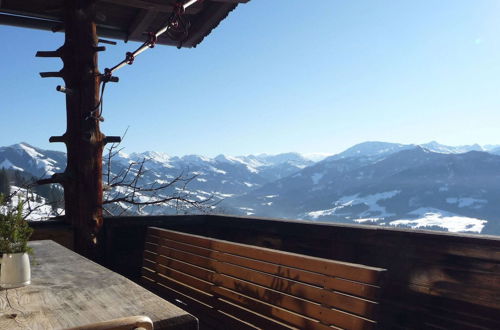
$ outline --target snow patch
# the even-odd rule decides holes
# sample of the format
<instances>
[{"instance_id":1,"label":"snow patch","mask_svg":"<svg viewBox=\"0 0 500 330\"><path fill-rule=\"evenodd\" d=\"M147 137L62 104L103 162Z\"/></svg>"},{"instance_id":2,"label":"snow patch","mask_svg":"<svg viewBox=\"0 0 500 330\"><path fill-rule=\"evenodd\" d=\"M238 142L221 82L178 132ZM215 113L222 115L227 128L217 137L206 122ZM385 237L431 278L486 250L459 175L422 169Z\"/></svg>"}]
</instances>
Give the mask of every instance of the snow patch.
<instances>
[{"instance_id":1,"label":"snow patch","mask_svg":"<svg viewBox=\"0 0 500 330\"><path fill-rule=\"evenodd\" d=\"M395 226L407 226L413 229L432 227L439 227L445 229L450 232L470 232L481 233L488 220L473 218L462 216L449 212L432 208L420 208L408 213L411 215L416 215L417 219L404 219L392 221L388 224Z\"/></svg>"},{"instance_id":2,"label":"snow patch","mask_svg":"<svg viewBox=\"0 0 500 330\"><path fill-rule=\"evenodd\" d=\"M18 152L22 154L24 152L30 156L30 157L35 158L43 157L43 155L35 150L33 147L24 143L20 143L20 144L14 146L14 147Z\"/></svg>"},{"instance_id":3,"label":"snow patch","mask_svg":"<svg viewBox=\"0 0 500 330\"><path fill-rule=\"evenodd\" d=\"M227 194L216 192L218 193L213 193L219 197L226 198L232 197L235 195L233 194Z\"/></svg>"},{"instance_id":4,"label":"snow patch","mask_svg":"<svg viewBox=\"0 0 500 330\"><path fill-rule=\"evenodd\" d=\"M23 188L16 186L11 186L11 190L10 190L13 195L11 201L11 205L17 205L20 199L24 200L23 209L23 215L25 215L27 220L34 221L41 221L46 220L52 217L60 215L64 215L64 209L54 208L50 205L46 204L47 203L46 199L34 193L30 192ZM6 207L0 207L0 213L6 212Z\"/></svg>"},{"instance_id":5,"label":"snow patch","mask_svg":"<svg viewBox=\"0 0 500 330\"><path fill-rule=\"evenodd\" d=\"M0 169L4 168L7 169L12 169L20 171L24 171L25 170L21 168L16 166L11 162L7 159L6 159L1 163L0 164Z\"/></svg>"},{"instance_id":6,"label":"snow patch","mask_svg":"<svg viewBox=\"0 0 500 330\"><path fill-rule=\"evenodd\" d=\"M211 168L209 169L216 173L223 174L223 175L227 174L227 172L223 170L221 170L212 166L208 167Z\"/></svg>"},{"instance_id":7,"label":"snow patch","mask_svg":"<svg viewBox=\"0 0 500 330\"><path fill-rule=\"evenodd\" d=\"M310 160L314 162L318 162L321 161L326 158L333 155L334 154L329 153L325 153L317 152L315 153L309 153L301 154L303 158Z\"/></svg>"},{"instance_id":8,"label":"snow patch","mask_svg":"<svg viewBox=\"0 0 500 330\"><path fill-rule=\"evenodd\" d=\"M360 219L373 218L369 216L377 212L377 218L383 218L393 216L394 214L386 212L386 209L378 204L379 201L390 199L400 193L400 190L395 190L386 192L378 193L361 197L357 194L348 196L345 196L334 202L335 207L330 209L324 210L320 210L307 213L308 216L316 220L319 217L333 215L338 211L351 206L358 205L364 205L368 207L368 209L360 214Z\"/></svg>"},{"instance_id":9,"label":"snow patch","mask_svg":"<svg viewBox=\"0 0 500 330\"><path fill-rule=\"evenodd\" d=\"M280 195L275 194L277 195L268 195L264 197L269 199L278 197Z\"/></svg>"},{"instance_id":10,"label":"snow patch","mask_svg":"<svg viewBox=\"0 0 500 330\"><path fill-rule=\"evenodd\" d=\"M361 223L365 223L369 222L373 223L383 219L384 218L361 218L359 219L355 219L354 222Z\"/></svg>"}]
</instances>

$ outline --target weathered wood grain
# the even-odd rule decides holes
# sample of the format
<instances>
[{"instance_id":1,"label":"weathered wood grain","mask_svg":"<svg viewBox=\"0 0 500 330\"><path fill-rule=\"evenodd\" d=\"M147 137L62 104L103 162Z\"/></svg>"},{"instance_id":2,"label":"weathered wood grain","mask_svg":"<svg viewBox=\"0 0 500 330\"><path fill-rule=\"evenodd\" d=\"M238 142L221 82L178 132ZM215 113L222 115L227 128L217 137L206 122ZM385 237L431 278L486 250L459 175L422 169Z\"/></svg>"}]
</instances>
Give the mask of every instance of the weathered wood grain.
<instances>
[{"instance_id":1,"label":"weathered wood grain","mask_svg":"<svg viewBox=\"0 0 500 330\"><path fill-rule=\"evenodd\" d=\"M106 242L106 266L133 279L139 280L147 227L154 226L199 235L308 255L374 266L388 269L384 286L384 297L380 297L375 287L369 287L369 293L360 292L358 288L350 294L377 301L381 299L384 307L380 313L383 329L412 329L437 328L458 329L475 327L490 329L500 329L500 297L499 293L500 255L500 238L484 235L458 234L371 226L308 222L303 221L215 215L180 215L176 216L118 217L107 218L105 222ZM321 277L307 273L288 273L290 269L275 267L262 263L261 271L271 273L303 282L321 286ZM324 286L335 291L338 286L334 283ZM47 225L40 222L39 227ZM342 288L346 284L341 280Z\"/></svg>"},{"instance_id":2,"label":"weathered wood grain","mask_svg":"<svg viewBox=\"0 0 500 330\"><path fill-rule=\"evenodd\" d=\"M356 284L372 286L384 269L334 261L209 238L157 228L149 227L146 239L142 274L146 284L159 291L167 291L167 297L177 292L188 298L187 308L196 313L205 307L216 309L222 308L228 315L253 325L271 321L287 326L308 329L331 329L337 327L348 329L375 329L379 303L336 291L331 291L325 288L328 279L334 275L343 274L344 278L357 280L363 279L369 282ZM295 278L282 274L281 267L315 275L314 279L319 281L318 285L302 282ZM275 266L278 270L268 267ZM222 301L232 306L224 305Z\"/></svg>"},{"instance_id":3,"label":"weathered wood grain","mask_svg":"<svg viewBox=\"0 0 500 330\"><path fill-rule=\"evenodd\" d=\"M33 241L28 244L35 250L32 259L32 285L16 289L0 290L0 329L62 329L72 327L134 315L146 315L152 319L155 329L197 329L197 320L190 314L141 287L122 276L111 271L67 249L52 241Z\"/></svg>"},{"instance_id":4,"label":"weathered wood grain","mask_svg":"<svg viewBox=\"0 0 500 330\"><path fill-rule=\"evenodd\" d=\"M229 242L207 238L196 235L188 235L177 232L167 231L152 227L149 232L153 235L184 243L212 249L218 251L258 260L264 261L279 265L295 267L299 264L303 270L311 271L330 276L343 278L364 283L378 283L380 277L385 271L380 268L358 265L344 262L329 260L287 252L276 254L274 250L264 248Z\"/></svg>"}]
</instances>

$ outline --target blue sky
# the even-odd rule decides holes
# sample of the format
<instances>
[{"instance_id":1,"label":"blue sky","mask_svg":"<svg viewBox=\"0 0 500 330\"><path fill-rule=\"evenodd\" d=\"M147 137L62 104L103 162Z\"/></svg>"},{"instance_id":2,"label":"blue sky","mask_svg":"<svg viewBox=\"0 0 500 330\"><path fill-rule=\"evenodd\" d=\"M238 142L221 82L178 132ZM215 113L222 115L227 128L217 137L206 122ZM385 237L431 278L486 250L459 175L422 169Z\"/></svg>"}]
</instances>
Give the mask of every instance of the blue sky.
<instances>
[{"instance_id":1,"label":"blue sky","mask_svg":"<svg viewBox=\"0 0 500 330\"><path fill-rule=\"evenodd\" d=\"M374 140L407 143L422 143L434 140L451 145L500 143L500 2L496 0L359 0L355 1L335 0L304 1L292 0L251 0L248 4L239 6L198 48L178 50L172 47L157 47L142 54L133 65L117 71L121 83L106 86L102 131L108 135L120 135L130 126L124 145L128 152L150 150L161 151L172 155L197 154L212 156L222 153L233 155L256 153L304 152L338 152L359 142ZM61 79L40 79L37 72L60 70L60 60L33 57L37 50L54 50L63 44L63 34L0 26L2 53L0 87L0 146L24 141L43 148L65 150L61 144L48 144L48 137L65 132L65 103L63 94L54 91ZM137 43L111 45L100 58L100 69L116 64L127 51L135 49Z\"/></svg>"}]
</instances>

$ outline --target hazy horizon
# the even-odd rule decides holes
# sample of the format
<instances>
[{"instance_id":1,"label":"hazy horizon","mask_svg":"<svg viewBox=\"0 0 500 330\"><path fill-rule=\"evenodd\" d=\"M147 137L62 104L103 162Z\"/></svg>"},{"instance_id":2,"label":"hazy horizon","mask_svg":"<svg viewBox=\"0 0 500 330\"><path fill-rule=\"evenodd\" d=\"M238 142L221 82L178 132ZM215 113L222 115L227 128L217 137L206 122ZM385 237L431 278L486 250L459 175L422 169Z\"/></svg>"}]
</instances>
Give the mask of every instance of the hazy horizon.
<instances>
[{"instance_id":1,"label":"hazy horizon","mask_svg":"<svg viewBox=\"0 0 500 330\"><path fill-rule=\"evenodd\" d=\"M460 145L447 145L443 144L438 141L433 140L422 143L404 143L385 141L364 141L335 152L302 152L291 150L286 150L281 152L273 153L258 152L256 153L249 153L231 154L223 152L212 154L188 153L178 154L174 154L158 150L129 150L125 147L121 146L118 148L123 149L119 152L129 155L136 153L137 154L152 152L168 155L170 157L180 157L194 155L205 157L214 158L220 155L235 157L258 156L270 156L282 154L294 153L299 154L305 158L315 161L321 160L327 157L335 155L346 151L358 145L366 143L384 143L420 146L432 143L436 143L442 146L455 148L479 145L482 149L488 149L494 147L500 147L500 144L490 143L485 144L471 143ZM31 143L27 141L19 141L15 143L7 145L0 145L1 148L24 143L39 149L66 152L65 148L61 149L51 148L53 144L49 145L49 148L44 148L34 143ZM107 146L104 151L107 152L108 148Z\"/></svg>"}]
</instances>

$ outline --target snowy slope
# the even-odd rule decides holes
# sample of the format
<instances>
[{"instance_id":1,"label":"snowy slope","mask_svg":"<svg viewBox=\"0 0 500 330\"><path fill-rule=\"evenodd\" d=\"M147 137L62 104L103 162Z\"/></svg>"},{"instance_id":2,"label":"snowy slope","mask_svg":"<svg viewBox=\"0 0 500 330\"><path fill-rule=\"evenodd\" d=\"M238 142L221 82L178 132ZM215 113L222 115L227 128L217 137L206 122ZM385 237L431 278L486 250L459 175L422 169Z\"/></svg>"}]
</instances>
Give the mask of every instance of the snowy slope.
<instances>
[{"instance_id":1,"label":"snowy slope","mask_svg":"<svg viewBox=\"0 0 500 330\"><path fill-rule=\"evenodd\" d=\"M287 177L265 185L242 196L225 201L242 214L313 220L400 226L441 230L495 234L500 235L500 156L480 151L471 151L464 153L451 149L440 148L437 153L421 146L371 144L356 146L336 157L330 157Z\"/></svg>"},{"instance_id":2,"label":"snowy slope","mask_svg":"<svg viewBox=\"0 0 500 330\"><path fill-rule=\"evenodd\" d=\"M48 204L45 198L38 195L36 193L30 192L23 188L15 186L11 186L11 192L13 195L10 203L14 206L18 205L19 201L23 199L23 216L26 216L26 219L32 221L38 221L47 220L48 218L57 216L64 215L64 210L56 207L52 207L52 206ZM5 212L6 208L2 206L0 209L0 213Z\"/></svg>"}]
</instances>

